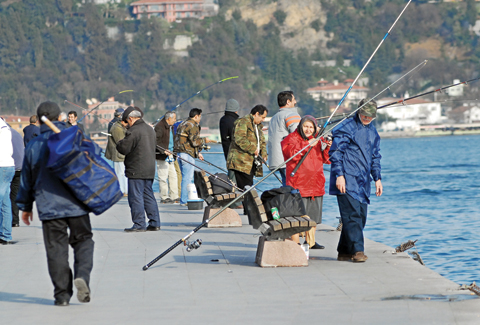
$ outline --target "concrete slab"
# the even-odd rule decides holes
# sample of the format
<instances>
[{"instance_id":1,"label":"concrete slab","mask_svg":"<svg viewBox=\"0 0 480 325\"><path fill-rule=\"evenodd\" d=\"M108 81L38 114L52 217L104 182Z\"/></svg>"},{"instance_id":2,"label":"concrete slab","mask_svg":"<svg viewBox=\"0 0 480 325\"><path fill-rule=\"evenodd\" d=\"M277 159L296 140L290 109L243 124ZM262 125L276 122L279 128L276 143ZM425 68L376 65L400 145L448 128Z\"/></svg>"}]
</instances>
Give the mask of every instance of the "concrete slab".
<instances>
[{"instance_id":1,"label":"concrete slab","mask_svg":"<svg viewBox=\"0 0 480 325\"><path fill-rule=\"evenodd\" d=\"M367 263L336 262L336 245L340 234L331 228L320 225L316 237L318 242L326 246L326 250L310 250L309 267L296 268L262 268L254 263L260 233L248 225L247 216L241 215L243 226L239 228L203 228L192 239L202 238L204 245L188 254L183 246L178 247L146 271L142 271L142 267L196 227L202 219L203 211L191 211L177 205L159 204L162 223L162 231L142 233L124 233L123 229L131 226L130 214L126 198L122 200L101 216L91 216L95 245L94 267L91 278L92 300L89 304L80 304L74 295L68 308L53 307L53 288L48 275L40 221L35 217L33 225L13 229L14 240L20 241L17 245L0 246L0 317L2 324L135 324L145 322L168 324L183 324L188 321L197 324L292 324L296 323L349 324L480 324L480 299L449 301L410 299L384 300L391 297L422 295L460 295L465 298L473 298L470 292L457 290L459 286L413 260L406 253L391 255L392 248L372 241L366 240Z\"/></svg>"}]
</instances>

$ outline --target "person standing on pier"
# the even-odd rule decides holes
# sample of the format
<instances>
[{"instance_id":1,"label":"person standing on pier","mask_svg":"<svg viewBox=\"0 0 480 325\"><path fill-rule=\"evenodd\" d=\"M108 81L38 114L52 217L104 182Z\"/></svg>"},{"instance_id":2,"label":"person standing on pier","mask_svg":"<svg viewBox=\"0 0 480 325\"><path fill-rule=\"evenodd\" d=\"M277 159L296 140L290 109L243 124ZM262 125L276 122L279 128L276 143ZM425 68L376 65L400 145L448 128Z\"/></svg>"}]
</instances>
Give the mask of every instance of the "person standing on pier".
<instances>
[{"instance_id":1,"label":"person standing on pier","mask_svg":"<svg viewBox=\"0 0 480 325\"><path fill-rule=\"evenodd\" d=\"M282 150L281 141L287 136L295 131L301 119L296 108L296 100L292 91L282 91L277 96L277 101L280 109L270 120L268 128L268 141L267 145L268 149L269 166L271 171L284 162L284 158ZM281 174L283 186L286 186L286 167L283 167L278 170Z\"/></svg>"},{"instance_id":2,"label":"person standing on pier","mask_svg":"<svg viewBox=\"0 0 480 325\"><path fill-rule=\"evenodd\" d=\"M177 128L175 137L174 150L178 155L178 157L190 162L190 163L194 164L196 158L203 160L203 155L199 152L206 143L216 142L199 136L201 128L200 125L202 110L198 108L192 108L189 114L189 118L181 123ZM194 172L194 167L180 159L178 159L181 170L182 177L181 190L180 205L187 206L188 194L187 185L193 182Z\"/></svg>"},{"instance_id":3,"label":"person standing on pier","mask_svg":"<svg viewBox=\"0 0 480 325\"><path fill-rule=\"evenodd\" d=\"M130 126L126 133L125 138L118 142L116 148L120 154L125 155L125 174L128 179L128 202L130 207L133 224L132 228L125 228L124 232L135 232L156 231L160 230L160 217L157 202L155 198L152 186L155 175L155 152L156 146L155 135L155 131L142 119L143 113L140 108L130 106L124 112L121 119ZM145 220L145 212L149 220L147 227Z\"/></svg>"},{"instance_id":4,"label":"person standing on pier","mask_svg":"<svg viewBox=\"0 0 480 325\"><path fill-rule=\"evenodd\" d=\"M25 148L26 146L30 140L31 140L40 134L40 129L37 125L37 120L38 120L36 115L32 115L29 120L30 124L23 129L24 136L23 139Z\"/></svg>"},{"instance_id":5,"label":"person standing on pier","mask_svg":"<svg viewBox=\"0 0 480 325\"><path fill-rule=\"evenodd\" d=\"M228 157L229 148L233 138L234 126L235 121L239 118L238 112L239 110L239 103L234 99L229 99L226 104L224 116L220 119L219 124L222 146L225 158L226 161ZM229 179L236 183L234 170L228 170L228 175Z\"/></svg>"},{"instance_id":6,"label":"person standing on pier","mask_svg":"<svg viewBox=\"0 0 480 325\"><path fill-rule=\"evenodd\" d=\"M109 133L107 145L105 153L105 157L113 162L115 173L117 176L120 186L121 192L125 195L123 196L128 196L128 180L125 174L125 163L124 165L125 156L118 152L116 146L120 140L124 139L126 132L126 127L129 124L121 120L124 110L125 109L120 108L115 111L115 119L110 122L114 122L111 126L109 125L108 133Z\"/></svg>"},{"instance_id":7,"label":"person standing on pier","mask_svg":"<svg viewBox=\"0 0 480 325\"><path fill-rule=\"evenodd\" d=\"M33 204L35 200L39 218L42 222L43 235L47 257L48 270L54 287L55 306L68 306L70 299L73 294L73 283L77 289L77 299L81 302L86 303L90 301L90 291L89 287L90 275L93 265L94 243L88 208L73 195L65 183L47 168L49 156L48 139L54 132L40 120L40 134L28 143L22 168L19 191L16 201L18 206L22 212L22 221L28 226L33 218ZM61 110L55 102L43 102L37 109L37 117L45 116L61 130L66 128L65 123L57 121ZM69 244L73 247L74 257L74 274L70 269L68 257Z\"/></svg>"},{"instance_id":8,"label":"person standing on pier","mask_svg":"<svg viewBox=\"0 0 480 325\"><path fill-rule=\"evenodd\" d=\"M370 184L372 177L375 182L376 196L382 196L383 188L381 180L381 172L380 137L375 127L371 122L376 117L377 105L375 101L371 100L358 111L357 115L332 132L333 138L333 143L330 150L331 169L329 195L337 195L337 200L343 225L339 242L337 249L338 253L338 260L342 261L365 262L368 258L364 253L364 241L363 230L365 226L367 217L367 207L370 202L369 198L371 189ZM359 103L359 107L366 103L368 99L364 99Z\"/></svg>"}]
</instances>

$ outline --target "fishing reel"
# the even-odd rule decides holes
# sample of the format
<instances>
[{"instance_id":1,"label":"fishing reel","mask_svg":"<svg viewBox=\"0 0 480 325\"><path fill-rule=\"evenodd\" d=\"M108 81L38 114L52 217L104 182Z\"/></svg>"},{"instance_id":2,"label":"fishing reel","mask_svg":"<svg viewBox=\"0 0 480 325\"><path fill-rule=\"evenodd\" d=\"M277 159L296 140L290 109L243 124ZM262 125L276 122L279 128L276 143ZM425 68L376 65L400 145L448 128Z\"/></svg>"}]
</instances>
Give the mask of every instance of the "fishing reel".
<instances>
[{"instance_id":1,"label":"fishing reel","mask_svg":"<svg viewBox=\"0 0 480 325\"><path fill-rule=\"evenodd\" d=\"M261 169L262 167L262 158L260 156L256 156L254 159L254 164L256 168L257 169Z\"/></svg>"},{"instance_id":2,"label":"fishing reel","mask_svg":"<svg viewBox=\"0 0 480 325\"><path fill-rule=\"evenodd\" d=\"M186 250L187 252L191 252L194 249L199 249L202 244L202 240L200 239L199 239L192 241L188 241L184 242L184 246L187 246Z\"/></svg>"},{"instance_id":3,"label":"fishing reel","mask_svg":"<svg viewBox=\"0 0 480 325\"><path fill-rule=\"evenodd\" d=\"M207 151L211 149L211 146L209 146L205 144L201 146L202 150Z\"/></svg>"}]
</instances>

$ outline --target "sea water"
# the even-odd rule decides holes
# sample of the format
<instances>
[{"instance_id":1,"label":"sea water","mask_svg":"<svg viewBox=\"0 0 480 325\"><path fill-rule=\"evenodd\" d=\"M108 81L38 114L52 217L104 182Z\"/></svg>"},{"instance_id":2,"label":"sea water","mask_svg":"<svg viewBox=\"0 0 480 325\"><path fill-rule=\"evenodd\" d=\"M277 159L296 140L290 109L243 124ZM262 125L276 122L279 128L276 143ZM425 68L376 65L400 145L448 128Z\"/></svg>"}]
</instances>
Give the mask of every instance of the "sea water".
<instances>
[{"instance_id":1,"label":"sea water","mask_svg":"<svg viewBox=\"0 0 480 325\"><path fill-rule=\"evenodd\" d=\"M368 217L364 235L368 238L395 247L409 240L417 240L416 247L409 250L417 250L425 265L447 278L460 284L469 284L480 280L480 135L454 136L419 138L385 139L381 140L383 196L375 197L375 188L372 181L372 190L371 203L368 208ZM336 198L327 194L324 199L323 214L323 223L334 227L338 225L339 214ZM208 153L204 153L205 159L225 169L225 161L223 153ZM259 191L281 186L279 180L272 176L258 186ZM197 160L197 164L209 172L215 173L220 171ZM221 145L213 145L210 152L222 152ZM329 172L325 171L327 181L326 188L328 194ZM269 171L265 167L264 176ZM320 235L317 240L321 243Z\"/></svg>"}]
</instances>

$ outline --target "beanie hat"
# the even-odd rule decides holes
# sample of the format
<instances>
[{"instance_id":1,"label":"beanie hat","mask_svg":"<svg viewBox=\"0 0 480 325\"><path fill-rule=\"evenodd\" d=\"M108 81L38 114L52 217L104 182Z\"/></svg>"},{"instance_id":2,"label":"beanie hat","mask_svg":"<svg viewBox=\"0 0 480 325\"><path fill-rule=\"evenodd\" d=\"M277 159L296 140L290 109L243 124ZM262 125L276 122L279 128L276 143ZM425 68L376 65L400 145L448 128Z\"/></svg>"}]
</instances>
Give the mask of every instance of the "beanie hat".
<instances>
[{"instance_id":1,"label":"beanie hat","mask_svg":"<svg viewBox=\"0 0 480 325\"><path fill-rule=\"evenodd\" d=\"M123 113L122 117L122 121L125 122L127 122L128 116L129 116L131 112L135 110L140 112L141 113L141 117L142 119L144 115L142 110L141 109L137 107L129 106Z\"/></svg>"},{"instance_id":2,"label":"beanie hat","mask_svg":"<svg viewBox=\"0 0 480 325\"><path fill-rule=\"evenodd\" d=\"M377 107L377 103L373 100L368 101L368 99L362 99L362 101L360 102L358 107L364 106L359 110L359 114L363 114L362 115L375 118L376 116ZM364 103L365 103L367 104L364 105ZM369 101L368 102L368 103L365 102Z\"/></svg>"},{"instance_id":3,"label":"beanie hat","mask_svg":"<svg viewBox=\"0 0 480 325\"><path fill-rule=\"evenodd\" d=\"M41 122L42 115L43 116L47 117L50 121L54 121L57 120L61 112L60 108L59 107L56 103L49 101L40 104L37 109L37 115Z\"/></svg>"},{"instance_id":4,"label":"beanie hat","mask_svg":"<svg viewBox=\"0 0 480 325\"><path fill-rule=\"evenodd\" d=\"M118 117L122 116L122 115L124 111L124 109L122 108L117 108L114 113L115 118L116 117Z\"/></svg>"},{"instance_id":5,"label":"beanie hat","mask_svg":"<svg viewBox=\"0 0 480 325\"><path fill-rule=\"evenodd\" d=\"M240 107L239 108L239 103L234 99L229 99L226 104L225 112L235 112L239 111Z\"/></svg>"}]
</instances>

